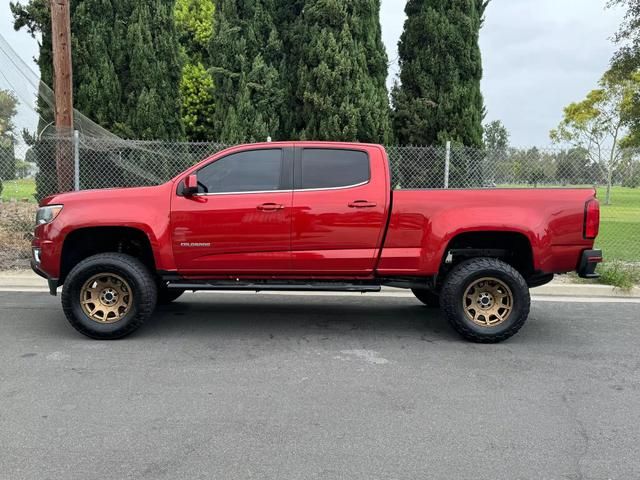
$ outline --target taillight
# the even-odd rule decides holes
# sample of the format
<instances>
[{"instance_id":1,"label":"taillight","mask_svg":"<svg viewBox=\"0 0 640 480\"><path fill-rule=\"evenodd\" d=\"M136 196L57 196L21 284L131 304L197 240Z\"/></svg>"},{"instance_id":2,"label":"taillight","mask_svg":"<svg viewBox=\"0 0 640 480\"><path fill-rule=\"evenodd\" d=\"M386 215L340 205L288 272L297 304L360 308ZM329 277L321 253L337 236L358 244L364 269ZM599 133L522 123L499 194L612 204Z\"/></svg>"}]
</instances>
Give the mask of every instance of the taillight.
<instances>
[{"instance_id":1,"label":"taillight","mask_svg":"<svg viewBox=\"0 0 640 480\"><path fill-rule=\"evenodd\" d=\"M586 203L585 208L584 231L584 239L595 239L598 235L599 231L600 217L600 208L598 200L592 199Z\"/></svg>"}]
</instances>

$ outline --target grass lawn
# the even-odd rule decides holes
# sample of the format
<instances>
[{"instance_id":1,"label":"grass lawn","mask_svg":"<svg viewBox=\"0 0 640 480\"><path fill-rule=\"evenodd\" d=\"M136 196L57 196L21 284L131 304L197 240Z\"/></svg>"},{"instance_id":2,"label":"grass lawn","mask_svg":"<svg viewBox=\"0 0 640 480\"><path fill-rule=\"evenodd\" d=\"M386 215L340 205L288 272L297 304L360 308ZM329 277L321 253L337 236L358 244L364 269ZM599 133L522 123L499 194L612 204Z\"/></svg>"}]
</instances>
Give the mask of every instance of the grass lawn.
<instances>
[{"instance_id":1,"label":"grass lawn","mask_svg":"<svg viewBox=\"0 0 640 480\"><path fill-rule=\"evenodd\" d=\"M15 199L19 201L26 199L30 202L35 202L34 196L35 190L35 179L31 178L32 179L23 179L3 181L3 188L1 196L4 201L8 201L12 199Z\"/></svg>"},{"instance_id":2,"label":"grass lawn","mask_svg":"<svg viewBox=\"0 0 640 480\"><path fill-rule=\"evenodd\" d=\"M600 234L597 241L598 247L603 248L605 259L617 259L627 261L640 262L640 188L632 189L633 188L612 187L611 206L604 205L606 188L598 188L598 197L601 203L601 221Z\"/></svg>"}]
</instances>

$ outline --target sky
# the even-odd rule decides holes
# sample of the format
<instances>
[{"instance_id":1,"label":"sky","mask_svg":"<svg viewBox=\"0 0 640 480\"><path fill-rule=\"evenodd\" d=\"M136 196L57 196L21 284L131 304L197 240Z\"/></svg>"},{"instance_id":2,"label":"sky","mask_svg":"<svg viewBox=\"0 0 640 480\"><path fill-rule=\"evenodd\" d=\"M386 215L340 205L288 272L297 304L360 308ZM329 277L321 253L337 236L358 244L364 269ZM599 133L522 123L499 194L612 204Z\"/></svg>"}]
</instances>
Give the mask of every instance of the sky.
<instances>
[{"instance_id":1,"label":"sky","mask_svg":"<svg viewBox=\"0 0 640 480\"><path fill-rule=\"evenodd\" d=\"M605 9L606 0L492 0L487 10L485 24L481 33L481 48L483 56L484 75L482 86L487 112L486 121L501 120L511 133L511 143L515 146L545 146L550 143L548 133L561 119L563 106L582 99L597 83L607 67L615 48L610 39L621 23L622 11ZM385 45L392 64L389 79L389 86L397 74L397 42L403 30L405 0L382 0L381 20ZM20 56L36 70L31 58L37 55L37 42L24 32L13 32L8 0L0 0L0 33ZM20 125L35 123L34 114L26 105L22 105L16 122ZM5 79L0 75L0 88L6 88ZM2 71L6 65L0 65Z\"/></svg>"}]
</instances>

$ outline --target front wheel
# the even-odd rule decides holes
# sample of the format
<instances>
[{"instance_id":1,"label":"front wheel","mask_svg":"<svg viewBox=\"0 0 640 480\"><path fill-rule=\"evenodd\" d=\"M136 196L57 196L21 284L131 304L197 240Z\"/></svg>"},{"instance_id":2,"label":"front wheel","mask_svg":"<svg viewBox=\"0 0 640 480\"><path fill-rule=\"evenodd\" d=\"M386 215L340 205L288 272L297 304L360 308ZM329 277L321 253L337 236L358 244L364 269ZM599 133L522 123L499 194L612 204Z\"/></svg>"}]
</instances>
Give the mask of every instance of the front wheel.
<instances>
[{"instance_id":1,"label":"front wheel","mask_svg":"<svg viewBox=\"0 0 640 480\"><path fill-rule=\"evenodd\" d=\"M62 306L67 319L76 330L89 337L96 339L117 339L128 335L139 328L152 314L156 304L157 296L156 282L146 266L136 258L128 255L116 253L105 253L92 256L78 263L67 276L62 293Z\"/></svg>"},{"instance_id":2,"label":"front wheel","mask_svg":"<svg viewBox=\"0 0 640 480\"><path fill-rule=\"evenodd\" d=\"M516 334L527 320L530 309L530 295L528 286L521 274L505 262L492 258L476 258L462 262L451 270L444 280L440 298L442 308L448 320L454 329L467 340L479 343L497 343L505 340Z\"/></svg>"}]
</instances>

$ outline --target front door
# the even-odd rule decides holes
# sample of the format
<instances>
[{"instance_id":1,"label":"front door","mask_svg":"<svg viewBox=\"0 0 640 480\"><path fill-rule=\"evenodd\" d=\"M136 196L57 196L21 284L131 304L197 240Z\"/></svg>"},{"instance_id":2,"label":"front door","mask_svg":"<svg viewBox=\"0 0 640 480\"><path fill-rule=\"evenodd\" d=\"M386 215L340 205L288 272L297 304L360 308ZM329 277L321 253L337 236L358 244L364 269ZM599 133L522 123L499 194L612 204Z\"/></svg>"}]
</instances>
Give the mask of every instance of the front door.
<instances>
[{"instance_id":1,"label":"front door","mask_svg":"<svg viewBox=\"0 0 640 480\"><path fill-rule=\"evenodd\" d=\"M199 190L198 194L186 197L176 193L171 210L171 223L174 255L178 270L181 274L197 276L220 275L258 275L286 273L290 271L290 241L292 194L292 170L293 148L254 148L228 154L212 161L197 171Z\"/></svg>"}]
</instances>

